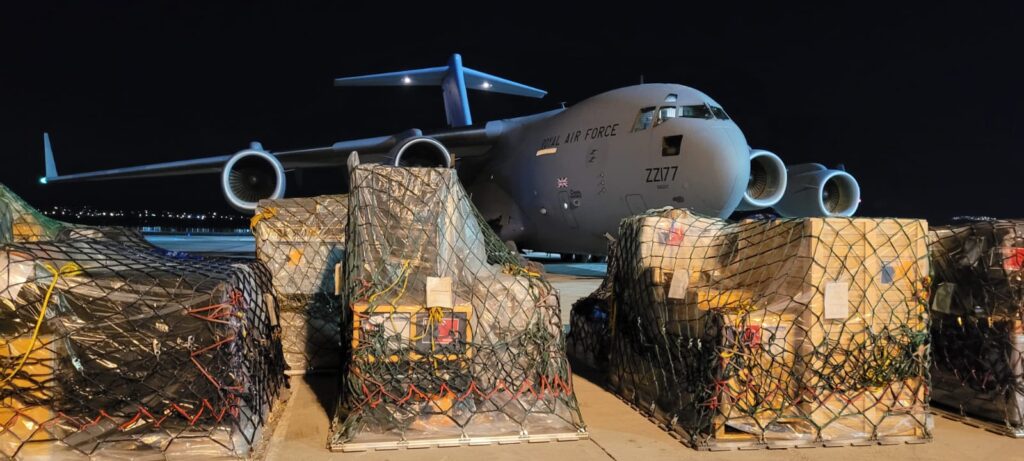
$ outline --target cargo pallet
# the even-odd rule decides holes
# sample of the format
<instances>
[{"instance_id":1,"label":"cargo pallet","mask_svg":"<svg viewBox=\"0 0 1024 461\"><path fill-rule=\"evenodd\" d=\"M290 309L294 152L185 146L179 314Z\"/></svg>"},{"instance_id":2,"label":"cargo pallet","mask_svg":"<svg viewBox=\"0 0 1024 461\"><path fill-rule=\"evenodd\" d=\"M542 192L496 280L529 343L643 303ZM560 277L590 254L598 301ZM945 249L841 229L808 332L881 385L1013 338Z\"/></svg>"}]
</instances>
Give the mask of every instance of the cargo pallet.
<instances>
[{"instance_id":1,"label":"cargo pallet","mask_svg":"<svg viewBox=\"0 0 1024 461\"><path fill-rule=\"evenodd\" d=\"M349 452L388 451L404 449L419 449L435 447L442 448L468 446L506 445L525 443L567 442L585 440L589 438L588 432L583 431L575 432L514 435L506 436L485 436L458 438L450 438L428 439L398 441L342 443L333 442L328 446L332 452Z\"/></svg>"},{"instance_id":2,"label":"cargo pallet","mask_svg":"<svg viewBox=\"0 0 1024 461\"><path fill-rule=\"evenodd\" d=\"M938 406L931 406L933 413L944 418L993 433L1014 438L1024 438L1024 426L1014 427L1002 422L996 422L972 417L949 409Z\"/></svg>"},{"instance_id":3,"label":"cargo pallet","mask_svg":"<svg viewBox=\"0 0 1024 461\"><path fill-rule=\"evenodd\" d=\"M736 451L817 448L821 447L868 446L882 446L906 444L911 445L929 443L932 439L932 435L920 436L891 436L875 438L848 439L840 441L815 441L811 442L796 440L761 440L755 435L742 433L738 434L720 433L715 435L715 439L710 439L707 444L693 444L691 435L679 426L671 427L648 410L640 407L620 394L619 390L609 384L605 384L600 386L607 391L678 441L683 445L694 450L711 452L726 451Z\"/></svg>"}]
</instances>

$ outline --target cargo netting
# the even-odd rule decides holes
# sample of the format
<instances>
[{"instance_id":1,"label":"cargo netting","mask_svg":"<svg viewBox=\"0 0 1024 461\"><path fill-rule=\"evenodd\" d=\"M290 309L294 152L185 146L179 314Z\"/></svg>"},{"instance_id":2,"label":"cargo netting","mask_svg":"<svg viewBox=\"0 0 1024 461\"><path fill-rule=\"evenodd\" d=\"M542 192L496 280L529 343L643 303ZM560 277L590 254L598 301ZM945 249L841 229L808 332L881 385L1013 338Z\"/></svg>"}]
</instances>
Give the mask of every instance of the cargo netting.
<instances>
[{"instance_id":1,"label":"cargo netting","mask_svg":"<svg viewBox=\"0 0 1024 461\"><path fill-rule=\"evenodd\" d=\"M273 287L279 301L284 353L290 374L320 371L339 371L342 356L340 295L334 291L340 284L340 264L344 259L348 200L347 195L326 195L309 198L295 198L260 201L253 219L252 228L255 238L257 259L268 267L273 277Z\"/></svg>"},{"instance_id":2,"label":"cargo netting","mask_svg":"<svg viewBox=\"0 0 1024 461\"><path fill-rule=\"evenodd\" d=\"M31 206L5 186L0 183L0 243L82 240L102 239L142 248L155 248L147 242L139 232L132 229L113 227L90 226L67 223L46 216Z\"/></svg>"},{"instance_id":3,"label":"cargo netting","mask_svg":"<svg viewBox=\"0 0 1024 461\"><path fill-rule=\"evenodd\" d=\"M112 228L89 228L47 219L30 208L19 209L6 199L0 206L4 213L0 226L16 229L0 248L0 459L144 459L247 456L261 431L271 405L284 382L276 308L270 285L270 274L262 264L203 259L165 252L147 245L136 233Z\"/></svg>"},{"instance_id":4,"label":"cargo netting","mask_svg":"<svg viewBox=\"0 0 1024 461\"><path fill-rule=\"evenodd\" d=\"M334 423L332 447L339 450L585 437L585 431L572 385L572 377L565 354L557 293L541 275L526 268L485 224L463 190L454 170L439 168L402 168L362 165L352 169L347 249L343 295L346 329L352 344L351 361L343 381L342 399Z\"/></svg>"},{"instance_id":5,"label":"cargo netting","mask_svg":"<svg viewBox=\"0 0 1024 461\"><path fill-rule=\"evenodd\" d=\"M932 306L933 401L962 415L996 423L1009 435L1024 436L1024 291L1024 221L998 220L934 228L931 233L930 247L933 259L934 283Z\"/></svg>"},{"instance_id":6,"label":"cargo netting","mask_svg":"<svg viewBox=\"0 0 1024 461\"><path fill-rule=\"evenodd\" d=\"M913 442L931 439L932 423L928 409L929 348L927 223L921 220L822 218L730 222L677 209L662 209L623 220L610 271L611 296L600 291L573 309L572 326L585 325L573 337L571 350L609 351L605 359L610 387L627 401L655 418L695 449L813 446L879 442ZM607 346L592 346L602 339L582 336L607 331Z\"/></svg>"},{"instance_id":7,"label":"cargo netting","mask_svg":"<svg viewBox=\"0 0 1024 461\"><path fill-rule=\"evenodd\" d=\"M610 342L611 313L614 309L614 285L617 255L617 243L613 240L609 242L606 274L598 288L587 296L580 298L571 306L569 331L566 336L566 348L570 359L577 367L577 371L590 374L607 370Z\"/></svg>"}]
</instances>

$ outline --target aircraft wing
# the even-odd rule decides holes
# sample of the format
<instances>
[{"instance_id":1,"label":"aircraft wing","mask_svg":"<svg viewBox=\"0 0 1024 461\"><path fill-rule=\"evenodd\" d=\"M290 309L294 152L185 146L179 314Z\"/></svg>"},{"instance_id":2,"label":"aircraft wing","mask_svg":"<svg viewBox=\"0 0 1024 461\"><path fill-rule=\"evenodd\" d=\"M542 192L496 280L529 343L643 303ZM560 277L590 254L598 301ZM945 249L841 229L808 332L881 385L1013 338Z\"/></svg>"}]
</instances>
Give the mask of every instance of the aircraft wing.
<instances>
[{"instance_id":1,"label":"aircraft wing","mask_svg":"<svg viewBox=\"0 0 1024 461\"><path fill-rule=\"evenodd\" d=\"M483 126L473 125L466 92L471 89L538 98L543 97L547 92L493 75L464 67L459 54L453 54L446 66L335 79L335 86L442 85L447 119L452 128L424 134L443 144L455 158L480 157L488 152L507 124L502 121L492 121ZM395 146L410 137L423 136L423 132L416 128L398 134L337 142L329 146L295 150L267 151L258 142L250 145L249 154L272 155L284 170L344 165L351 151L359 152L361 162L380 163L389 161L388 155ZM228 162L240 153L63 175L57 173L48 135L44 133L44 146L46 173L39 181L45 183L89 181L125 178L140 178L222 172Z\"/></svg>"},{"instance_id":2,"label":"aircraft wing","mask_svg":"<svg viewBox=\"0 0 1024 461\"><path fill-rule=\"evenodd\" d=\"M395 145L408 138L425 135L421 130L412 129L398 134L336 142L330 146L291 150L267 151L258 143L252 143L248 149L270 153L274 156L286 170L336 166L344 165L349 154L354 151L358 152L363 163L382 163L391 160L388 154ZM43 184L121 179L172 176L209 173L219 173L234 154L212 156L193 159L167 162L61 175L57 171L48 134L44 133L44 155L46 175L39 180ZM426 134L439 141L460 157L479 156L486 152L501 133L502 123L496 120L483 127L464 127Z\"/></svg>"}]
</instances>

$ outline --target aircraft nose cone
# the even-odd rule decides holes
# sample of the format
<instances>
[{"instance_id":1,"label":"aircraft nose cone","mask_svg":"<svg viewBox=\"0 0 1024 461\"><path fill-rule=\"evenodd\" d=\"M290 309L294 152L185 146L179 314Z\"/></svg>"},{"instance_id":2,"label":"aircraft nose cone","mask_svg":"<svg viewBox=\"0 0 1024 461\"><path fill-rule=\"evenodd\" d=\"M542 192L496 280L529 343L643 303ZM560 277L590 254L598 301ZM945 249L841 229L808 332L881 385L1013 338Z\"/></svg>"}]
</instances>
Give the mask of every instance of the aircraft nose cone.
<instances>
[{"instance_id":1,"label":"aircraft nose cone","mask_svg":"<svg viewBox=\"0 0 1024 461\"><path fill-rule=\"evenodd\" d=\"M724 218L731 215L740 202L749 178L749 150L741 133L735 132L728 127L712 126L704 128L684 138L681 159L680 169L686 172L686 179L683 185L683 191L685 199L684 206L700 213Z\"/></svg>"}]
</instances>

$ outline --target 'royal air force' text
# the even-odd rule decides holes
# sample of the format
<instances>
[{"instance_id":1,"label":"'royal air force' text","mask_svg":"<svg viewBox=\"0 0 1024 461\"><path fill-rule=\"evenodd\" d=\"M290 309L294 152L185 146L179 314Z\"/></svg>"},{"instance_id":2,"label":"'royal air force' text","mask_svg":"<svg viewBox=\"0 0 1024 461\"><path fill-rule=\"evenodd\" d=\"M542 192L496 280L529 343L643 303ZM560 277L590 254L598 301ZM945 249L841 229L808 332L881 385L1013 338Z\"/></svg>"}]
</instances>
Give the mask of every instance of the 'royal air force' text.
<instances>
[{"instance_id":1,"label":"'royal air force' text","mask_svg":"<svg viewBox=\"0 0 1024 461\"><path fill-rule=\"evenodd\" d=\"M556 147L562 144L569 144L577 142L616 136L616 131L619 124L615 123L607 125L594 127L583 130L572 131L563 136L553 136L543 139L540 148Z\"/></svg>"}]
</instances>

